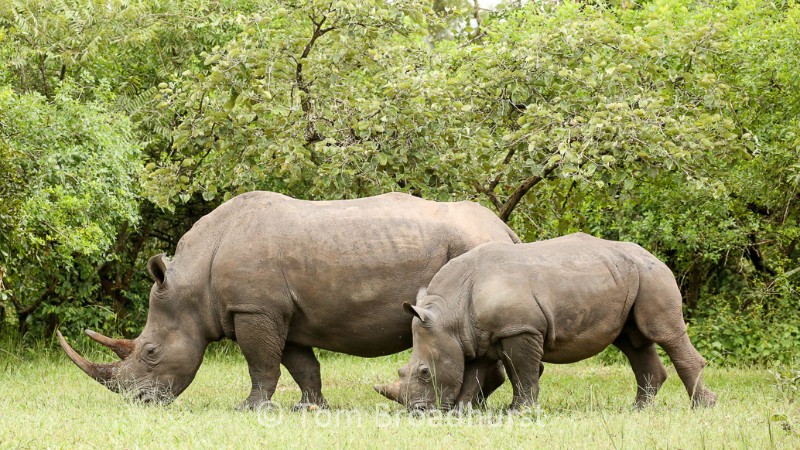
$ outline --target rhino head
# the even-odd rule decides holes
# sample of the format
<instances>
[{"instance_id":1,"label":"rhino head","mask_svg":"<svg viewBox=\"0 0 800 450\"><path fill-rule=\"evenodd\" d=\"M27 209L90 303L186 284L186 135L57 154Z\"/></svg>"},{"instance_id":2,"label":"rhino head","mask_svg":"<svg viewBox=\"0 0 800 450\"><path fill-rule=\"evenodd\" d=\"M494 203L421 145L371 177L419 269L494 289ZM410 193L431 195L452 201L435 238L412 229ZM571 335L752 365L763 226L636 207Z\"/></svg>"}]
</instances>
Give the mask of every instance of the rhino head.
<instances>
[{"instance_id":1,"label":"rhino head","mask_svg":"<svg viewBox=\"0 0 800 450\"><path fill-rule=\"evenodd\" d=\"M120 357L121 361L110 363L95 363L88 361L71 348L61 334L57 332L61 346L71 360L88 375L113 391L125 394L136 400L146 402L169 403L189 386L201 364L206 347L211 341L204 332L202 314L198 314L196 305L190 305L192 295L187 295L189 289L171 285L165 255L161 254L151 257L148 263L148 270L155 283L151 290L147 322L140 336L133 340L123 339L113 339L87 329L86 334L94 340L108 347Z\"/></svg>"},{"instance_id":2,"label":"rhino head","mask_svg":"<svg viewBox=\"0 0 800 450\"><path fill-rule=\"evenodd\" d=\"M413 346L411 358L407 364L398 370L399 380L391 384L373 386L376 391L389 399L402 404L410 410L452 409L457 406L456 401L462 386L465 364L464 354L457 336L445 317L435 305L423 306L426 293L425 289L421 289L417 298L417 306L404 302L404 309L413 316L412 324Z\"/></svg>"}]
</instances>

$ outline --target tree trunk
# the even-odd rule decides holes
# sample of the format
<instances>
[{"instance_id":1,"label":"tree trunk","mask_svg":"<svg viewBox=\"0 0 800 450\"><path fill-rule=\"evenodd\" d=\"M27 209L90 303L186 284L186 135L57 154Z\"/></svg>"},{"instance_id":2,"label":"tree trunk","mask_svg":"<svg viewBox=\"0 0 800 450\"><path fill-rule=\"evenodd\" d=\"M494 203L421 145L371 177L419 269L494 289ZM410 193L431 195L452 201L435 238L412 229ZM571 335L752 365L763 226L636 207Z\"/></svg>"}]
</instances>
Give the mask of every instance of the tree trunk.
<instances>
[{"instance_id":1,"label":"tree trunk","mask_svg":"<svg viewBox=\"0 0 800 450\"><path fill-rule=\"evenodd\" d=\"M751 244L746 249L746 254L753 264L754 268L760 273L768 275L772 277L776 276L776 272L767 265L763 257L759 242L755 233L750 233L748 237Z\"/></svg>"},{"instance_id":2,"label":"tree trunk","mask_svg":"<svg viewBox=\"0 0 800 450\"><path fill-rule=\"evenodd\" d=\"M686 314L687 318L693 316L698 304L701 290L703 283L707 275L707 269L701 264L693 264L684 278L681 288L684 294L684 303L686 306Z\"/></svg>"},{"instance_id":3,"label":"tree trunk","mask_svg":"<svg viewBox=\"0 0 800 450\"><path fill-rule=\"evenodd\" d=\"M32 303L28 305L23 305L19 300L13 300L16 311L18 322L18 331L20 335L24 335L28 330L27 323L27 319L31 314L37 310L39 306L54 295L57 281L56 278L52 278L46 290Z\"/></svg>"},{"instance_id":4,"label":"tree trunk","mask_svg":"<svg viewBox=\"0 0 800 450\"><path fill-rule=\"evenodd\" d=\"M115 246L115 253L121 257L116 260L106 262L97 269L101 284L100 299L110 299L112 308L118 319L124 319L128 314L128 300L122 292L130 290L130 285L136 270L136 262L146 240L148 232L148 227L129 235L129 227L125 225L120 228Z\"/></svg>"}]
</instances>

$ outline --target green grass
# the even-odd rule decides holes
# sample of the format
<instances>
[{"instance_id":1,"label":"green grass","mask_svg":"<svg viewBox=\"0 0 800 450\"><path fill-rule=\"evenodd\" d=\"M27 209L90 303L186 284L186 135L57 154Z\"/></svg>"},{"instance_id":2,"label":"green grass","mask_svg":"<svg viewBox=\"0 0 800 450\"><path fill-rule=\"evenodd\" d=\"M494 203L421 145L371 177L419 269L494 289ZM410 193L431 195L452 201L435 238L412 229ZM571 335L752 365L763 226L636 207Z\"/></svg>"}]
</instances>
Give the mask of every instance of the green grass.
<instances>
[{"instance_id":1,"label":"green grass","mask_svg":"<svg viewBox=\"0 0 800 450\"><path fill-rule=\"evenodd\" d=\"M247 394L249 383L245 361L237 352L225 347L209 354L190 388L173 405L151 407L128 403L84 375L58 352L0 351L0 448L164 448L312 447L412 447L597 448L800 448L800 404L795 386L777 382L775 376L765 369L706 369L707 384L720 396L717 408L692 410L684 389L674 371L651 407L641 412L630 409L635 388L631 370L625 365L604 366L595 361L563 366L548 365L542 382L539 415L508 416L503 412L511 397L508 382L491 398L487 410L460 417L433 415L417 418L372 391L373 383L395 381L397 368L406 360L408 353L370 360L326 353L321 356L324 390L332 408L315 412L291 412L290 407L299 397L299 390L285 372L274 399L281 408L271 412L238 412L233 409Z\"/></svg>"}]
</instances>

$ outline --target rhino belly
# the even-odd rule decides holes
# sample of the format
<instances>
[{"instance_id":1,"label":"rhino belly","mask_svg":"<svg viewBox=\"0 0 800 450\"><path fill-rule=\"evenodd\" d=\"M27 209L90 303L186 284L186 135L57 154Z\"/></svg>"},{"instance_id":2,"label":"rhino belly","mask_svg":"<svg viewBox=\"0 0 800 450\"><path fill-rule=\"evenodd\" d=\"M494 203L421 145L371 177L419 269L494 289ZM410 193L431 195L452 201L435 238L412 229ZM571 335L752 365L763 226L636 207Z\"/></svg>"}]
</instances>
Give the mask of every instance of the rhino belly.
<instances>
[{"instance_id":1,"label":"rhino belly","mask_svg":"<svg viewBox=\"0 0 800 450\"><path fill-rule=\"evenodd\" d=\"M402 312L402 301L398 305L401 314L393 314L385 313L385 308L377 308L373 317L350 317L346 314L338 314L331 318L330 322L323 322L316 318L310 320L304 315L296 315L291 322L287 341L295 344L307 346L363 357L371 357L382 356L399 352L411 347L412 339L409 317Z\"/></svg>"},{"instance_id":2,"label":"rhino belly","mask_svg":"<svg viewBox=\"0 0 800 450\"><path fill-rule=\"evenodd\" d=\"M611 344L621 332L627 319L634 294L630 289L635 285L635 273L627 271L624 275L617 272L616 276L610 276L607 266L592 266L573 271L561 269L545 275L548 281L539 283L540 294L538 298L552 310L553 332L553 340L545 346L544 361L556 363L571 363L591 357L599 353Z\"/></svg>"},{"instance_id":3,"label":"rhino belly","mask_svg":"<svg viewBox=\"0 0 800 450\"><path fill-rule=\"evenodd\" d=\"M635 285L635 273L628 271L611 273L608 266L601 264L561 264L541 263L513 264L504 262L501 270L494 270L491 274L484 273L475 281L473 302L475 313L480 319L482 329L495 330L502 335L511 335L517 330L535 330L542 334L544 342L543 361L553 363L571 363L596 355L613 342L619 335L627 319L632 303L632 289Z\"/></svg>"}]
</instances>

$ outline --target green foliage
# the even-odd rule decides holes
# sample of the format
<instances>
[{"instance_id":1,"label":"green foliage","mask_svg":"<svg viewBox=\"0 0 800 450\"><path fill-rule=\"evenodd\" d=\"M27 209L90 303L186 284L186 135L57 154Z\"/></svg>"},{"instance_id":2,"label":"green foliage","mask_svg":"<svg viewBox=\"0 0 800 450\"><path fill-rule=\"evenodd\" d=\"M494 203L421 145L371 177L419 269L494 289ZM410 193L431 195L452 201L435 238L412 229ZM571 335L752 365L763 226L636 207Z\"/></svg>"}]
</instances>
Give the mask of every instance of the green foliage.
<instances>
[{"instance_id":1,"label":"green foliage","mask_svg":"<svg viewBox=\"0 0 800 450\"><path fill-rule=\"evenodd\" d=\"M138 219L135 177L138 165L138 150L131 138L130 124L127 118L110 113L97 103L72 100L69 84L64 84L56 93L52 104L37 94L16 94L7 88L0 90L0 145L8 184L4 183L2 232L0 240L0 264L5 270L5 285L9 290L3 303L12 302L23 321L45 300L58 299L78 306L91 297L96 285L96 264L114 257L109 251L120 223L136 223Z\"/></svg>"},{"instance_id":2,"label":"green foliage","mask_svg":"<svg viewBox=\"0 0 800 450\"><path fill-rule=\"evenodd\" d=\"M236 11L246 12L253 2L179 1L110 2L104 1L33 1L0 3L0 58L9 63L0 65L0 83L18 93L39 92L50 103L57 103L56 94L108 111L114 120L130 121L130 129L120 145L128 145L138 162L118 182L126 189L152 154L169 145L173 117L158 110L157 85L165 78L198 62L196 53L236 35ZM60 321L106 326L99 328L135 334L145 318L149 285L143 270L142 254L161 252L164 245L173 244L199 214L176 219L138 197L134 200L141 223L109 217L102 231L104 242L98 246L106 256L87 265L74 276L51 280L52 267L27 274L26 286L47 285L44 298L27 291L14 306L20 329L25 329L27 321L35 322L37 332L51 330ZM19 172L9 171L1 182L0 192L25 193L23 186L12 177ZM20 290L7 278L5 296ZM6 308L0 305L0 315L13 323L16 318L5 314ZM80 287L80 300L71 299L71 291ZM84 197L83 204L73 203L73 208L81 208L90 200ZM81 240L78 234L69 233L70 239ZM41 210L42 215L64 212ZM61 189L54 178L52 189ZM69 85L68 93L60 86Z\"/></svg>"},{"instance_id":3,"label":"green foliage","mask_svg":"<svg viewBox=\"0 0 800 450\"><path fill-rule=\"evenodd\" d=\"M724 311L724 306L693 321L690 327L690 333L698 349L711 364L731 364L743 366L754 363L766 365L791 364L796 360L796 344L800 336L800 323L782 315L763 314L759 311L749 311L744 314L734 311ZM723 298L721 305L726 303ZM720 316L726 320L720 321Z\"/></svg>"},{"instance_id":4,"label":"green foliage","mask_svg":"<svg viewBox=\"0 0 800 450\"><path fill-rule=\"evenodd\" d=\"M381 94L383 78L413 67L418 48L426 49L419 3L372 1L355 3L307 1L288 6L265 4L264 10L241 18L244 30L225 46L202 52L205 68L182 73L177 81L160 85L164 100L161 105L183 119L175 130L173 145L160 162L148 167L149 176L145 186L149 196L162 206L187 199L197 191L208 201L223 193L233 194L258 188L276 190L300 196L327 197L341 189L339 196L365 195L383 190L384 180L370 179L377 166L390 157L380 150L393 136L391 97Z\"/></svg>"}]
</instances>

